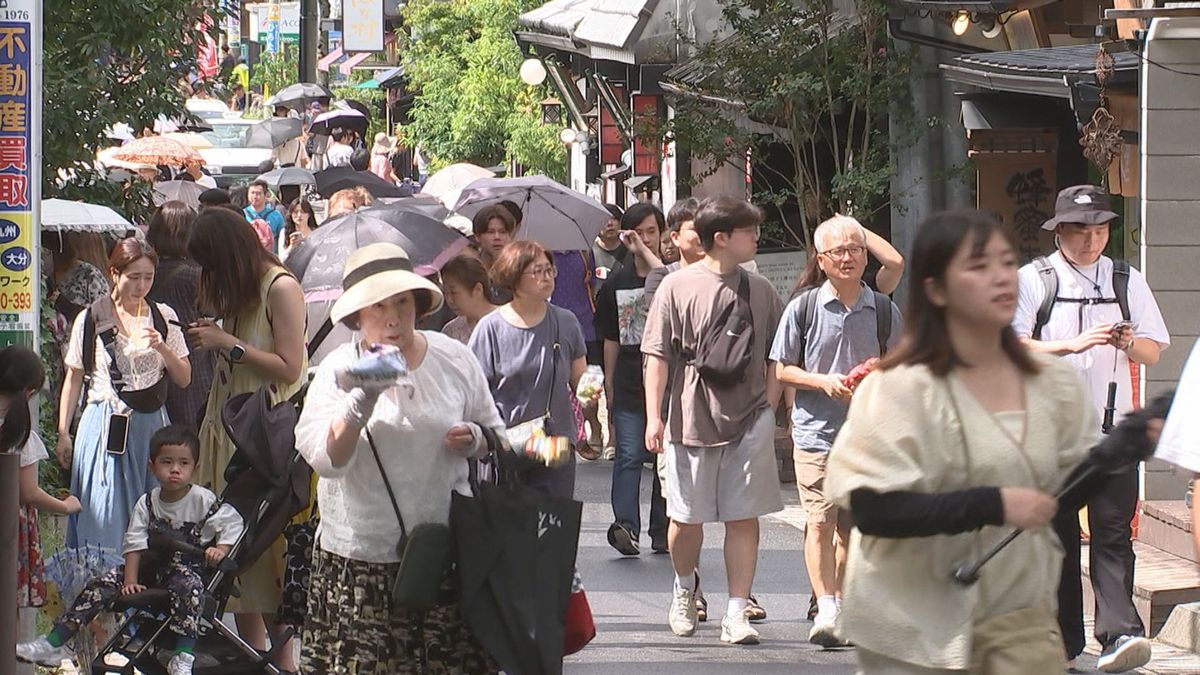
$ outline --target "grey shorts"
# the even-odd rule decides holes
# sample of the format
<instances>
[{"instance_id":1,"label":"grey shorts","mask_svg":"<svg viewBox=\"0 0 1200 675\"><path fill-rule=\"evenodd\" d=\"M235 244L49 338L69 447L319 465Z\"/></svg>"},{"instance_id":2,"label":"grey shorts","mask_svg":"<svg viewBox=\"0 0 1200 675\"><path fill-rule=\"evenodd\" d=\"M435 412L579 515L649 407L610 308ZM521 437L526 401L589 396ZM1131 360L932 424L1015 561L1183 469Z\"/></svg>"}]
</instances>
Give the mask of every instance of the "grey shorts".
<instances>
[{"instance_id":1,"label":"grey shorts","mask_svg":"<svg viewBox=\"0 0 1200 675\"><path fill-rule=\"evenodd\" d=\"M774 414L765 409L738 440L721 447L696 447L668 443L663 456L666 479L665 490L668 517L678 522L692 524L746 520L782 510L783 506L774 449Z\"/></svg>"}]
</instances>

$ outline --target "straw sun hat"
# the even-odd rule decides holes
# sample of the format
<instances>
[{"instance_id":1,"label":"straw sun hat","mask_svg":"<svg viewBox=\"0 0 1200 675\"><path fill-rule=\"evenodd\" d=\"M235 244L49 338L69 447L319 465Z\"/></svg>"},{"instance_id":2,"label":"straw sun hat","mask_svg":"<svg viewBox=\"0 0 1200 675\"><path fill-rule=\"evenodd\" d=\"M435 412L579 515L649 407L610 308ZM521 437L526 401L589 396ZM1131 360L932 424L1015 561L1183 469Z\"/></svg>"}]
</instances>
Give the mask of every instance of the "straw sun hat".
<instances>
[{"instance_id":1,"label":"straw sun hat","mask_svg":"<svg viewBox=\"0 0 1200 675\"><path fill-rule=\"evenodd\" d=\"M412 264L404 249L392 243L376 243L362 247L349 256L344 268L342 284L344 293L335 301L331 311L331 321L338 323L362 309L402 292L424 290L432 294L433 302L427 314L431 314L439 309L443 300L442 292L436 284L414 273Z\"/></svg>"}]
</instances>

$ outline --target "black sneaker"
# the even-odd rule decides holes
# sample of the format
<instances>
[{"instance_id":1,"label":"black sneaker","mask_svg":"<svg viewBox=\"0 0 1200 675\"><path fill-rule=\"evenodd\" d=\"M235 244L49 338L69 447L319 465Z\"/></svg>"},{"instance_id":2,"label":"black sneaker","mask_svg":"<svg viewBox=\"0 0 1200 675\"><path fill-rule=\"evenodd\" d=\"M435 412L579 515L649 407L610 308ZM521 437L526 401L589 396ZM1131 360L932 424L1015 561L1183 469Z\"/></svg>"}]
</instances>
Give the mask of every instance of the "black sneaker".
<instances>
[{"instance_id":1,"label":"black sneaker","mask_svg":"<svg viewBox=\"0 0 1200 675\"><path fill-rule=\"evenodd\" d=\"M1147 638L1140 636L1120 636L1105 648L1097 662L1097 667L1101 672L1110 673L1122 673L1145 665L1151 660L1151 643Z\"/></svg>"},{"instance_id":2,"label":"black sneaker","mask_svg":"<svg viewBox=\"0 0 1200 675\"><path fill-rule=\"evenodd\" d=\"M652 551L656 554L664 554L669 553L669 547L667 534L663 532L661 533L651 533L651 539Z\"/></svg>"},{"instance_id":3,"label":"black sneaker","mask_svg":"<svg viewBox=\"0 0 1200 675\"><path fill-rule=\"evenodd\" d=\"M707 602L701 589L698 571L695 574L696 585L695 583L695 594L697 609L697 620L701 622L707 622L708 617L707 612Z\"/></svg>"},{"instance_id":4,"label":"black sneaker","mask_svg":"<svg viewBox=\"0 0 1200 675\"><path fill-rule=\"evenodd\" d=\"M640 550L637 539L629 529L619 523L613 523L608 530L607 535L607 541L612 547L623 555L628 556L639 556Z\"/></svg>"}]
</instances>

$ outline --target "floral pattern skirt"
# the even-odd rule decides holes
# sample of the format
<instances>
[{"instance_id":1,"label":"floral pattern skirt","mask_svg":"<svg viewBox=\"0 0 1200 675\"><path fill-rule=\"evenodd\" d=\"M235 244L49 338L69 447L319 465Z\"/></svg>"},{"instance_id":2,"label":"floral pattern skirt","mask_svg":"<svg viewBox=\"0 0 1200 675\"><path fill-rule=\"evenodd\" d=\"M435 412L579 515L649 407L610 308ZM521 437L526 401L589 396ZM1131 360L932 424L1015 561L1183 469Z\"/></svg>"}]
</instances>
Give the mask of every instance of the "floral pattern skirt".
<instances>
[{"instance_id":1,"label":"floral pattern skirt","mask_svg":"<svg viewBox=\"0 0 1200 675\"><path fill-rule=\"evenodd\" d=\"M344 558L321 549L318 544L314 553L307 619L302 633L301 672L358 675L481 675L499 672L498 668L467 627L456 602L421 613L392 607L391 586L399 565L395 563L372 563ZM449 577L442 587L449 595L454 593L456 580Z\"/></svg>"},{"instance_id":2,"label":"floral pattern skirt","mask_svg":"<svg viewBox=\"0 0 1200 675\"><path fill-rule=\"evenodd\" d=\"M25 506L19 509L17 553L18 562L17 607L42 607L46 602L46 591L37 510L32 506Z\"/></svg>"}]
</instances>

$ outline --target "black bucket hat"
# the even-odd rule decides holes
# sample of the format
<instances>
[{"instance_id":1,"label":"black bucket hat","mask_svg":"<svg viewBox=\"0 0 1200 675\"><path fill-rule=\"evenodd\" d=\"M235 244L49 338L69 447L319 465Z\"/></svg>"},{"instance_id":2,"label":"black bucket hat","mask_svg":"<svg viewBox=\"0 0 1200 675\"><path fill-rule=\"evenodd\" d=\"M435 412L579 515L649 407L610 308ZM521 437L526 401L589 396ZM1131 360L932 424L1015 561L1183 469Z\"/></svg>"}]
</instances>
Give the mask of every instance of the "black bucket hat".
<instances>
[{"instance_id":1,"label":"black bucket hat","mask_svg":"<svg viewBox=\"0 0 1200 675\"><path fill-rule=\"evenodd\" d=\"M1119 217L1110 207L1110 196L1101 188L1091 185L1079 185L1066 188L1059 192L1056 201L1054 217L1043 223L1042 229L1053 231L1062 223L1076 223L1086 225L1098 225L1105 224Z\"/></svg>"}]
</instances>

